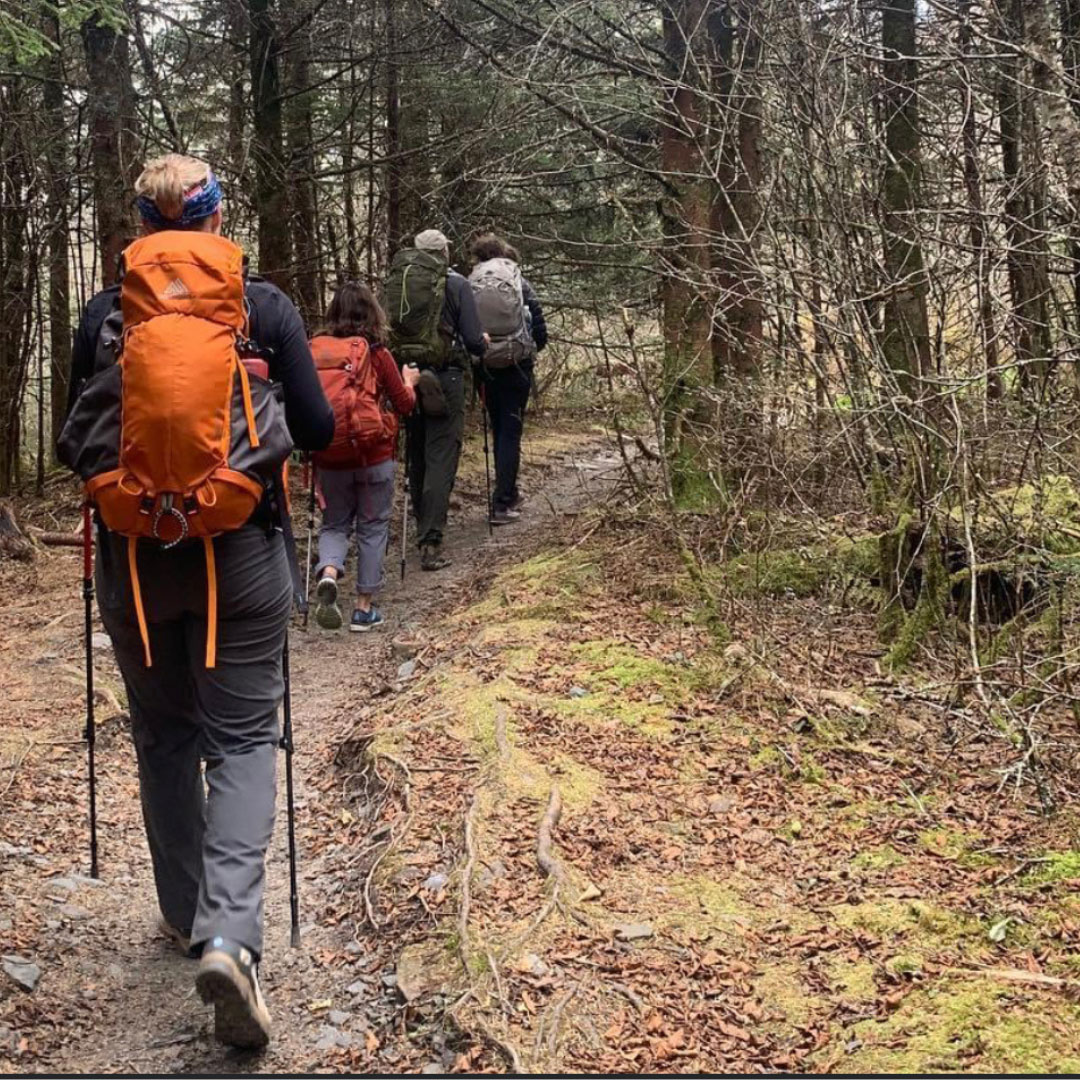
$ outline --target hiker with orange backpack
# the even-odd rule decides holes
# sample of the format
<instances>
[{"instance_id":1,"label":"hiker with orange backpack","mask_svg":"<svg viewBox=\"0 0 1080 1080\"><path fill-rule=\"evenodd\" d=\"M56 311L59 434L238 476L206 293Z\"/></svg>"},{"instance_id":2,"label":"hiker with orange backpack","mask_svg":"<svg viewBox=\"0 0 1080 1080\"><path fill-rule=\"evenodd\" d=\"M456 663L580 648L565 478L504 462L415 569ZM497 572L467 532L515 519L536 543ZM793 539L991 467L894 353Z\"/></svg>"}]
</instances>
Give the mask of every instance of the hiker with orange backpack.
<instances>
[{"instance_id":1,"label":"hiker with orange backpack","mask_svg":"<svg viewBox=\"0 0 1080 1080\"><path fill-rule=\"evenodd\" d=\"M346 282L336 292L327 311L326 326L311 341L312 352L324 390L335 412L335 438L329 447L313 456L325 505L319 536L315 619L325 629L338 630L344 621L338 602L339 582L344 573L350 533L355 531L357 552L356 599L349 626L351 631L367 632L383 624L383 617L372 601L382 585L395 481L398 415L409 416L415 407L419 368L410 365L400 371L386 345L388 332L387 317L370 288L358 282ZM388 400L393 412L383 407Z\"/></svg>"},{"instance_id":2,"label":"hiker with orange backpack","mask_svg":"<svg viewBox=\"0 0 1080 1080\"><path fill-rule=\"evenodd\" d=\"M144 818L160 908L167 931L201 960L195 984L204 1001L214 1004L216 1036L238 1047L261 1047L269 1040L270 1021L256 975L263 948L264 863L274 819L278 710L284 691L283 653L294 592L283 534L287 520L280 474L294 444L311 451L326 447L333 434L333 414L315 374L304 326L294 306L274 285L245 273L242 250L222 235L221 191L206 162L172 153L147 164L135 185L144 234L125 250L121 282L92 297L80 321L74 351L69 415L57 447L60 458L82 477L97 523L96 578L100 611L127 688Z\"/></svg>"}]
</instances>

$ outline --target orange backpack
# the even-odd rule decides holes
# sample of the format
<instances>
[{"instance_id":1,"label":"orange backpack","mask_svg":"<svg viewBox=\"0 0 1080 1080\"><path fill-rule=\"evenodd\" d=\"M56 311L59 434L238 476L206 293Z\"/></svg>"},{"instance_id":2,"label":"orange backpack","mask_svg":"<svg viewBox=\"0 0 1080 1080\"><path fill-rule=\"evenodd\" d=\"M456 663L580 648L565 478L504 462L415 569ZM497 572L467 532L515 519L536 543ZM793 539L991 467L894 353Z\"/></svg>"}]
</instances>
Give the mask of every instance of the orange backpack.
<instances>
[{"instance_id":1,"label":"orange backpack","mask_svg":"<svg viewBox=\"0 0 1080 1080\"><path fill-rule=\"evenodd\" d=\"M340 338L321 334L312 340L311 349L318 375L326 397L334 410L335 428L333 440L327 448L313 455L317 466L329 469L341 469L359 466L366 451L396 433L395 418L381 407L379 390L372 349L364 337Z\"/></svg>"},{"instance_id":2,"label":"orange backpack","mask_svg":"<svg viewBox=\"0 0 1080 1080\"><path fill-rule=\"evenodd\" d=\"M120 298L123 326L117 363L89 380L69 418L59 445L63 460L83 476L88 497L108 529L128 537L128 560L135 606L148 667L152 661L137 569L138 539L153 539L168 547L191 537L204 541L208 583L206 665L213 668L216 659L217 589L212 538L245 525L293 448L282 410L268 381L249 374L241 360L239 346L248 337L241 249L223 237L203 232L163 231L139 239L126 248Z\"/></svg>"}]
</instances>

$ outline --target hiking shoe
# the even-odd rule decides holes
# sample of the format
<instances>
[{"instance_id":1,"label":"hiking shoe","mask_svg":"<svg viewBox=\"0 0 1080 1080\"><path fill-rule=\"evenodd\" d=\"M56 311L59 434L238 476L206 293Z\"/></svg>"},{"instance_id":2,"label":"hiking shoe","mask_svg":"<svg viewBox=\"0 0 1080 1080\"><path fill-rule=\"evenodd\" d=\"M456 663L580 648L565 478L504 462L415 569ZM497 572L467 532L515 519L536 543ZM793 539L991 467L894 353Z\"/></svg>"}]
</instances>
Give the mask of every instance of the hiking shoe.
<instances>
[{"instance_id":1,"label":"hiking shoe","mask_svg":"<svg viewBox=\"0 0 1080 1080\"><path fill-rule=\"evenodd\" d=\"M520 493L515 495L509 504L507 509L511 510L520 511L520 510L524 503L524 498Z\"/></svg>"},{"instance_id":2,"label":"hiking shoe","mask_svg":"<svg viewBox=\"0 0 1080 1080\"><path fill-rule=\"evenodd\" d=\"M420 374L416 388L423 414L432 417L444 417L448 415L449 410L442 385L436 373L431 369L423 369Z\"/></svg>"},{"instance_id":3,"label":"hiking shoe","mask_svg":"<svg viewBox=\"0 0 1080 1080\"><path fill-rule=\"evenodd\" d=\"M350 623L349 631L360 632L367 632L384 624L384 618L376 608L372 607L369 611L354 610Z\"/></svg>"},{"instance_id":4,"label":"hiking shoe","mask_svg":"<svg viewBox=\"0 0 1080 1080\"><path fill-rule=\"evenodd\" d=\"M491 515L491 523L494 525L506 525L514 523L520 519L521 515L519 511L507 508L496 508Z\"/></svg>"},{"instance_id":5,"label":"hiking shoe","mask_svg":"<svg viewBox=\"0 0 1080 1080\"><path fill-rule=\"evenodd\" d=\"M215 1005L215 1037L225 1044L246 1049L259 1049L266 1046L270 1039L271 1021L257 981L256 960L250 950L239 944L216 936L205 944L196 981L196 988L204 1003Z\"/></svg>"},{"instance_id":6,"label":"hiking shoe","mask_svg":"<svg viewBox=\"0 0 1080 1080\"><path fill-rule=\"evenodd\" d=\"M317 605L315 615L316 622L324 629L332 631L340 629L343 624L343 619L341 611L337 603L338 593L338 585L336 579L327 575L322 577L319 581L316 590Z\"/></svg>"},{"instance_id":7,"label":"hiking shoe","mask_svg":"<svg viewBox=\"0 0 1080 1080\"><path fill-rule=\"evenodd\" d=\"M450 566L450 559L441 555L439 546L434 544L426 544L421 546L421 568L425 571L437 571Z\"/></svg>"},{"instance_id":8,"label":"hiking shoe","mask_svg":"<svg viewBox=\"0 0 1080 1080\"><path fill-rule=\"evenodd\" d=\"M163 916L159 921L159 929L176 947L185 958L192 959L198 959L202 950L201 944L193 945L191 938L191 931L178 928L169 923Z\"/></svg>"}]
</instances>

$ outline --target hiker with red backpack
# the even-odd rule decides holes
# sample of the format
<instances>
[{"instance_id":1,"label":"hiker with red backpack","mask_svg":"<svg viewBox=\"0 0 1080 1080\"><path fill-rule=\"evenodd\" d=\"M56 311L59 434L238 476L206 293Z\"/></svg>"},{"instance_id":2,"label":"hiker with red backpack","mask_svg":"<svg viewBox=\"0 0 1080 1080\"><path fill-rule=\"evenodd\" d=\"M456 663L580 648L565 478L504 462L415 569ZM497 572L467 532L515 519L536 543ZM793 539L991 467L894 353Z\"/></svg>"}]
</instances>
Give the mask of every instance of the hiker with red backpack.
<instances>
[{"instance_id":1,"label":"hiker with red backpack","mask_svg":"<svg viewBox=\"0 0 1080 1080\"><path fill-rule=\"evenodd\" d=\"M335 411L335 438L329 447L313 456L325 505L319 535L315 622L327 630L338 630L344 621L338 603L339 580L343 577L350 533L355 530L357 546L356 598L349 628L362 633L377 628L385 620L372 601L382 584L394 490L396 464L394 458L398 432L397 415L408 416L415 406L420 369L408 365L400 371L386 345L388 330L386 315L369 287L357 282L347 282L337 290L327 311L326 326L311 341L312 354L326 395ZM387 400L394 411L383 408Z\"/></svg>"},{"instance_id":2,"label":"hiker with red backpack","mask_svg":"<svg viewBox=\"0 0 1080 1080\"><path fill-rule=\"evenodd\" d=\"M528 281L522 276L517 251L495 234L488 233L477 236L469 247L474 266L469 278L483 328L491 344L474 370L492 432L496 473L496 482L489 509L491 525L509 525L519 519L522 499L518 488L521 448L526 410L533 383L535 358L548 342L542 305Z\"/></svg>"},{"instance_id":3,"label":"hiker with red backpack","mask_svg":"<svg viewBox=\"0 0 1080 1080\"><path fill-rule=\"evenodd\" d=\"M215 1004L215 1035L236 1047L263 1047L270 1037L270 1020L256 977L263 946L265 857L274 821L278 713L287 673L282 659L295 589L286 552L287 518L281 471L294 446L317 451L331 442L334 419L314 369L303 323L293 304L273 285L245 272L242 250L222 235L221 190L206 162L174 153L149 163L135 184L144 235L125 249L121 282L92 297L83 314L74 344L70 413L57 446L60 458L82 477L96 520L98 605L127 688L144 818L164 928L201 960L195 984L204 1001Z\"/></svg>"},{"instance_id":4,"label":"hiker with red backpack","mask_svg":"<svg viewBox=\"0 0 1080 1080\"><path fill-rule=\"evenodd\" d=\"M457 473L464 434L465 418L464 372L467 358L480 359L487 343L468 281L450 267L449 239L441 232L430 228L416 235L413 247L400 250L394 256L386 284L385 295L391 330L390 343L399 364L415 364L421 372L416 391L420 401L407 426L409 483L417 524L422 570L437 572L450 564L442 548L451 494Z\"/></svg>"}]
</instances>

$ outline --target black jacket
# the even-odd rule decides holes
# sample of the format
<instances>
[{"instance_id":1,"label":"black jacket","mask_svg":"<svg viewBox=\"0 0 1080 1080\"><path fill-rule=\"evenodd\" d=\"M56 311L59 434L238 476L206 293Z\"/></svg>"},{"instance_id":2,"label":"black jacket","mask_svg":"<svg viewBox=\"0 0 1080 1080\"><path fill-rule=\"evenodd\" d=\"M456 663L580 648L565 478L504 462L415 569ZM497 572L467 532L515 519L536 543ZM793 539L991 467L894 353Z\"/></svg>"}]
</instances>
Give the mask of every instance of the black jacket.
<instances>
[{"instance_id":1,"label":"black jacket","mask_svg":"<svg viewBox=\"0 0 1080 1080\"><path fill-rule=\"evenodd\" d=\"M445 296L442 314L442 322L451 332L455 352L463 349L473 357L481 358L486 350L486 344L483 339L483 330L478 314L472 289L468 279L451 269L447 275Z\"/></svg>"},{"instance_id":2,"label":"black jacket","mask_svg":"<svg viewBox=\"0 0 1080 1080\"><path fill-rule=\"evenodd\" d=\"M548 341L546 322L542 306L535 292L529 282L523 278L522 285L524 302L530 313L531 319L531 333L538 352L544 349Z\"/></svg>"},{"instance_id":3,"label":"black jacket","mask_svg":"<svg viewBox=\"0 0 1080 1080\"><path fill-rule=\"evenodd\" d=\"M270 378L282 385L286 419L293 441L299 449L314 451L325 448L331 441L334 431L334 413L326 399L314 366L303 321L294 305L280 289L255 275L246 281L245 293L250 309L250 336L266 353ZM84 383L94 373L98 342L106 318L119 304L119 285L98 292L88 303L76 332L68 404L69 412Z\"/></svg>"}]
</instances>

